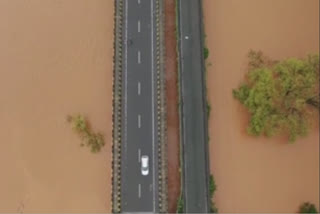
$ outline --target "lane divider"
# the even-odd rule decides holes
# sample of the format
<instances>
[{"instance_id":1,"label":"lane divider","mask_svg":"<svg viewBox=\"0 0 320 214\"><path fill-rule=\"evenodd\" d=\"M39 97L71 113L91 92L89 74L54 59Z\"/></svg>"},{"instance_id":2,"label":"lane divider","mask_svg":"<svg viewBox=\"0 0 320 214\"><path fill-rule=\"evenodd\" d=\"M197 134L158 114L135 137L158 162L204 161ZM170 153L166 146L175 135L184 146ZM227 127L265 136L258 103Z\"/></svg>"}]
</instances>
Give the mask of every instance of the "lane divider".
<instances>
[{"instance_id":1,"label":"lane divider","mask_svg":"<svg viewBox=\"0 0 320 214\"><path fill-rule=\"evenodd\" d=\"M165 101L166 96L165 89L165 71L164 64L165 66L164 55L164 17L164 9L163 11L164 0L156 0L156 75L157 106L157 137L158 145L157 143L158 155L158 208L160 213L167 213L167 164L166 151L167 153L166 134L166 105Z\"/></svg>"},{"instance_id":2,"label":"lane divider","mask_svg":"<svg viewBox=\"0 0 320 214\"><path fill-rule=\"evenodd\" d=\"M121 122L122 112L122 45L123 39L122 35L123 29L123 0L115 0L114 3L114 55L113 60L114 64L113 75L113 113L112 120L113 118L112 147L112 198L112 213L121 213L121 132L122 126Z\"/></svg>"}]
</instances>

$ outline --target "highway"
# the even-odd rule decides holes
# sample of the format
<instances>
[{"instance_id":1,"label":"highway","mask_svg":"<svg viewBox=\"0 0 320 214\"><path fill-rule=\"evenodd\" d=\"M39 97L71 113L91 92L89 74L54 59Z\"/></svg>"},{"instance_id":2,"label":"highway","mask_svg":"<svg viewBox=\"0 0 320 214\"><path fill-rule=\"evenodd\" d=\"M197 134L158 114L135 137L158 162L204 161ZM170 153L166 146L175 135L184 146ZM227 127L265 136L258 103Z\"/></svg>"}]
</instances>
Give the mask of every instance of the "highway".
<instances>
[{"instance_id":1,"label":"highway","mask_svg":"<svg viewBox=\"0 0 320 214\"><path fill-rule=\"evenodd\" d=\"M157 0L124 0L123 23L124 23L123 38L123 73L122 86L123 96L122 104L122 123L121 176L121 212L125 213L138 212L147 212L154 213L158 212L158 186L157 147L156 86L156 71L155 67L156 51L156 42L155 5ZM146 155L149 157L149 174L145 177L141 172L141 156Z\"/></svg>"},{"instance_id":2,"label":"highway","mask_svg":"<svg viewBox=\"0 0 320 214\"><path fill-rule=\"evenodd\" d=\"M210 204L209 201L209 190L208 186L209 182L208 149L207 118L205 82L204 72L205 73L203 54L202 10L201 0L178 0L178 25L179 39L178 43L179 57L180 94L181 98L180 103L181 139L182 143L183 185L184 213L208 213Z\"/></svg>"}]
</instances>

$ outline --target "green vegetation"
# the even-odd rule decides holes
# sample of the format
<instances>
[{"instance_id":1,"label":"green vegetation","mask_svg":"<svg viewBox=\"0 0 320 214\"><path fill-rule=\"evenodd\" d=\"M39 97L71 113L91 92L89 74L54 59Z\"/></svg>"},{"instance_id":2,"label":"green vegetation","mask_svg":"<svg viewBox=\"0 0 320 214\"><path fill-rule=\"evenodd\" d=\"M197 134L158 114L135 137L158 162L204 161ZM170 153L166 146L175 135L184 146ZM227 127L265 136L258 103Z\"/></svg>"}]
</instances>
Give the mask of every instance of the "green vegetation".
<instances>
[{"instance_id":1,"label":"green vegetation","mask_svg":"<svg viewBox=\"0 0 320 214\"><path fill-rule=\"evenodd\" d=\"M299 209L299 213L318 213L317 209L316 209L315 205L308 202L306 202L302 204Z\"/></svg>"},{"instance_id":2,"label":"green vegetation","mask_svg":"<svg viewBox=\"0 0 320 214\"><path fill-rule=\"evenodd\" d=\"M204 47L204 59L206 60L209 56L209 49L206 47Z\"/></svg>"},{"instance_id":3,"label":"green vegetation","mask_svg":"<svg viewBox=\"0 0 320 214\"><path fill-rule=\"evenodd\" d=\"M213 201L213 197L215 192L217 188L213 175L210 175L209 186L209 191L211 200L210 209L210 213L218 213L218 209Z\"/></svg>"},{"instance_id":4,"label":"green vegetation","mask_svg":"<svg viewBox=\"0 0 320 214\"><path fill-rule=\"evenodd\" d=\"M213 177L213 175L210 175L209 187L210 189L209 190L211 199L213 197L214 193L216 190L216 186L215 181Z\"/></svg>"},{"instance_id":5,"label":"green vegetation","mask_svg":"<svg viewBox=\"0 0 320 214\"><path fill-rule=\"evenodd\" d=\"M207 92L208 91L207 88L207 82L205 81L205 86L206 100L207 116L209 118L210 118L211 106L208 99ZM209 54L209 49L206 47L204 47L204 59L206 60L208 58ZM205 66L204 71L205 71L204 76L205 76L205 80L207 79L207 66ZM206 35L204 35L204 42L206 38Z\"/></svg>"},{"instance_id":6,"label":"green vegetation","mask_svg":"<svg viewBox=\"0 0 320 214\"><path fill-rule=\"evenodd\" d=\"M90 147L91 151L91 152L96 153L100 151L101 149L105 144L103 137L103 135L99 133L93 133L90 129L87 121L83 115L77 115L75 116L69 116L67 117L67 121L72 124L72 129L81 137L82 141L83 142L79 145L81 146L85 146Z\"/></svg>"},{"instance_id":7,"label":"green vegetation","mask_svg":"<svg viewBox=\"0 0 320 214\"><path fill-rule=\"evenodd\" d=\"M177 208L177 213L184 213L184 205L181 195L178 199Z\"/></svg>"},{"instance_id":8,"label":"green vegetation","mask_svg":"<svg viewBox=\"0 0 320 214\"><path fill-rule=\"evenodd\" d=\"M251 116L249 125L247 129L248 133L254 135L258 136L263 134L269 136L284 134L289 137L290 142L295 141L298 136L305 136L310 128L310 123L312 118L318 118L314 115L319 111L319 55L310 55L304 59L300 59L292 58L281 61L274 61L267 58L260 52L250 51L249 56L249 67L246 81L238 89L233 90L233 94L248 110Z\"/></svg>"},{"instance_id":9,"label":"green vegetation","mask_svg":"<svg viewBox=\"0 0 320 214\"><path fill-rule=\"evenodd\" d=\"M211 106L207 100L207 112L208 118L210 118L211 108Z\"/></svg>"}]
</instances>

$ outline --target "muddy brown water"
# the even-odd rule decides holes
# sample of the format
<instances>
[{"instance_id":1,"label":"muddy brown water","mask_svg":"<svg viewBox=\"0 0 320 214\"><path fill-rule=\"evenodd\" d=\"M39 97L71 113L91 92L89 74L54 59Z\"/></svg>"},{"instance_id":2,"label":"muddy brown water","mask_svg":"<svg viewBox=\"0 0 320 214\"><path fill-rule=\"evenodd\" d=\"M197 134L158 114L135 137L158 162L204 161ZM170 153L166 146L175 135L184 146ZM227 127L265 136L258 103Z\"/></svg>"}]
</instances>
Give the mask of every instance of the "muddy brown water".
<instances>
[{"instance_id":1,"label":"muddy brown water","mask_svg":"<svg viewBox=\"0 0 320 214\"><path fill-rule=\"evenodd\" d=\"M0 0L0 146L0 212L59 213L73 212L82 213L111 212L110 206L111 186L111 171L112 87L113 25L113 1L109 0ZM104 149L98 154L92 154L87 148L79 148L80 141L78 137L66 122L66 115L75 113L82 113L86 115L94 129L103 133L106 143Z\"/></svg>"},{"instance_id":2,"label":"muddy brown water","mask_svg":"<svg viewBox=\"0 0 320 214\"><path fill-rule=\"evenodd\" d=\"M215 196L215 200L220 212L285 212L289 213L296 212L300 204L306 200L316 204L319 209L319 127L313 128L308 137L299 139L293 144L288 144L284 139L278 138L266 139L262 137L258 138L247 136L245 129L248 120L244 109L232 96L232 89L237 87L244 77L247 60L246 55L250 49L261 50L267 55L276 59L281 59L289 57L302 57L309 53L319 53L319 0L204 0L205 26L207 37L207 45L211 51L208 61L213 65L208 67L208 95L212 110L209 123L211 171L214 173L218 189Z\"/></svg>"}]
</instances>

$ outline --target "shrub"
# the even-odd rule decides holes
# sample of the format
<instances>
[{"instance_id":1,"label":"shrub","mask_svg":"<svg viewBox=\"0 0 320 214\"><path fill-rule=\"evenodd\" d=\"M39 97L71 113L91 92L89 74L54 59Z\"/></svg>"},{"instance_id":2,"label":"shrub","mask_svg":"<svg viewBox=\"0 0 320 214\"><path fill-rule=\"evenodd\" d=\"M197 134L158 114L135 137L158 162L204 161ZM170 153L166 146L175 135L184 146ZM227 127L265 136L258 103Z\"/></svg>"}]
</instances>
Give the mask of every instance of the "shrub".
<instances>
[{"instance_id":1,"label":"shrub","mask_svg":"<svg viewBox=\"0 0 320 214\"><path fill-rule=\"evenodd\" d=\"M213 197L215 192L217 188L213 175L211 173L209 181L209 191L211 200L210 201L210 213L218 213L218 209L213 201Z\"/></svg>"},{"instance_id":2,"label":"shrub","mask_svg":"<svg viewBox=\"0 0 320 214\"><path fill-rule=\"evenodd\" d=\"M209 49L206 47L204 47L204 59L206 60L209 56Z\"/></svg>"},{"instance_id":3,"label":"shrub","mask_svg":"<svg viewBox=\"0 0 320 214\"><path fill-rule=\"evenodd\" d=\"M215 204L215 203L211 201L210 208L210 213L218 213L218 209Z\"/></svg>"},{"instance_id":4,"label":"shrub","mask_svg":"<svg viewBox=\"0 0 320 214\"><path fill-rule=\"evenodd\" d=\"M209 119L211 111L211 106L208 102L207 100L207 115Z\"/></svg>"},{"instance_id":5,"label":"shrub","mask_svg":"<svg viewBox=\"0 0 320 214\"><path fill-rule=\"evenodd\" d=\"M183 200L181 195L178 199L177 208L177 213L184 213L184 205Z\"/></svg>"},{"instance_id":6,"label":"shrub","mask_svg":"<svg viewBox=\"0 0 320 214\"><path fill-rule=\"evenodd\" d=\"M88 123L84 116L82 115L76 115L74 116L67 116L67 121L72 124L72 129L79 135L83 142L79 145L81 146L85 146L90 147L91 151L91 152L95 153L99 152L104 145L105 145L103 137L103 135L99 133L95 133L89 128Z\"/></svg>"},{"instance_id":7,"label":"shrub","mask_svg":"<svg viewBox=\"0 0 320 214\"><path fill-rule=\"evenodd\" d=\"M300 206L299 213L318 213L318 212L314 204L307 202L304 203Z\"/></svg>"},{"instance_id":8,"label":"shrub","mask_svg":"<svg viewBox=\"0 0 320 214\"><path fill-rule=\"evenodd\" d=\"M210 190L209 188L210 194L211 199L213 197L216 190L216 186L215 181L212 174L211 176L210 174L209 186Z\"/></svg>"}]
</instances>

